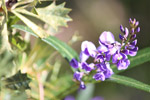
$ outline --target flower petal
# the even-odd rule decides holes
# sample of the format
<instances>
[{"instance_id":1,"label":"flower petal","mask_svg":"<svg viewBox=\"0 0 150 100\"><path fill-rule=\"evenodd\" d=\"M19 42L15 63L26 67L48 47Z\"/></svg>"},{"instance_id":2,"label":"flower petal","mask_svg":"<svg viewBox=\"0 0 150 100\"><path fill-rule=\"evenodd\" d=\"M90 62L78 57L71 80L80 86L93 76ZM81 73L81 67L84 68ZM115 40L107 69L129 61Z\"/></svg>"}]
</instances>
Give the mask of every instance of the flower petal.
<instances>
[{"instance_id":1,"label":"flower petal","mask_svg":"<svg viewBox=\"0 0 150 100\"><path fill-rule=\"evenodd\" d=\"M77 79L75 80L81 81L81 79L83 76L83 72L78 72L77 70L74 74L74 79Z\"/></svg>"},{"instance_id":2,"label":"flower petal","mask_svg":"<svg viewBox=\"0 0 150 100\"><path fill-rule=\"evenodd\" d=\"M95 57L96 53L96 49L95 45L91 42L87 41L83 41L81 45L81 49L85 54L90 56Z\"/></svg>"},{"instance_id":3,"label":"flower petal","mask_svg":"<svg viewBox=\"0 0 150 100\"><path fill-rule=\"evenodd\" d=\"M80 56L80 60L81 62L85 62L89 57L89 55L87 55L83 52L81 50Z\"/></svg>"},{"instance_id":4,"label":"flower petal","mask_svg":"<svg viewBox=\"0 0 150 100\"><path fill-rule=\"evenodd\" d=\"M78 61L74 58L70 61L70 65L74 68L78 68L79 66L79 65Z\"/></svg>"},{"instance_id":5,"label":"flower petal","mask_svg":"<svg viewBox=\"0 0 150 100\"><path fill-rule=\"evenodd\" d=\"M109 45L115 42L114 36L111 32L107 31L105 31L100 35L99 40L100 44Z\"/></svg>"},{"instance_id":6,"label":"flower petal","mask_svg":"<svg viewBox=\"0 0 150 100\"><path fill-rule=\"evenodd\" d=\"M105 75L101 72L96 73L93 77L97 82L99 80L104 81L105 79Z\"/></svg>"}]
</instances>

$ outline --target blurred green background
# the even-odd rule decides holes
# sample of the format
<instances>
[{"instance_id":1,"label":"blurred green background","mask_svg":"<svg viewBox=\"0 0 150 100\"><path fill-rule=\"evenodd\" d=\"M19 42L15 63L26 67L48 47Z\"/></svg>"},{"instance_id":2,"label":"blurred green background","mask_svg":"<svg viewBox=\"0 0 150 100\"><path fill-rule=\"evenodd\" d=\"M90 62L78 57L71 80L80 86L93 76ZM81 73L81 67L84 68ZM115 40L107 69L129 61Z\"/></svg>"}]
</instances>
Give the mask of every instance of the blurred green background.
<instances>
[{"instance_id":1,"label":"blurred green background","mask_svg":"<svg viewBox=\"0 0 150 100\"><path fill-rule=\"evenodd\" d=\"M115 37L118 41L118 34L121 33L119 29L120 23L121 25L129 27L128 21L130 17L132 18L136 18L140 23L141 30L140 34L137 35L138 40L138 44L139 49L150 46L150 24L149 26L150 20L150 1L148 0L64 0L66 3L66 7L68 7L72 9L70 16L72 17L73 21L68 23L69 27L67 28L63 28L61 32L57 35L61 40L66 41L66 42L70 40L72 35L76 32L77 32L82 36L82 40L88 40L93 42L98 45L98 39L100 34L104 31L111 31L114 35L115 33ZM94 96L100 96L104 97L105 100L150 100L150 94L136 89L120 85L113 83L107 82L103 82L99 84L96 84ZM150 62L146 63L138 66L133 69L126 71L120 74L136 79L145 83L150 84ZM78 42L72 45L78 52L79 54L80 50L81 41ZM63 0L61 0L56 3L60 3L64 1Z\"/></svg>"}]
</instances>

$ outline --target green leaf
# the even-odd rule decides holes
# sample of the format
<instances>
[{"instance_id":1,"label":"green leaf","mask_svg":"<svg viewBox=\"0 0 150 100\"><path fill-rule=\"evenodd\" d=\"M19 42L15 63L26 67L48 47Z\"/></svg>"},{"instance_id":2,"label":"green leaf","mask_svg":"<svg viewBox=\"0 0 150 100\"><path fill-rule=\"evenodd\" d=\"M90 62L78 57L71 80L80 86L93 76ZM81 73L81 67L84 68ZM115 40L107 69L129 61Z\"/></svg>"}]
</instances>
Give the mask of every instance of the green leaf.
<instances>
[{"instance_id":1,"label":"green leaf","mask_svg":"<svg viewBox=\"0 0 150 100\"><path fill-rule=\"evenodd\" d=\"M93 96L95 86L93 85L95 84L88 84L85 86L87 86L85 90L80 90L80 92L78 94L76 99L79 100L91 100Z\"/></svg>"},{"instance_id":2,"label":"green leaf","mask_svg":"<svg viewBox=\"0 0 150 100\"><path fill-rule=\"evenodd\" d=\"M39 37L42 38L44 38L50 35L46 33L42 28L38 26L27 18L21 14L13 10L12 11L13 15L14 14L21 20L29 27L30 27L33 32Z\"/></svg>"},{"instance_id":3,"label":"green leaf","mask_svg":"<svg viewBox=\"0 0 150 100\"><path fill-rule=\"evenodd\" d=\"M38 15L43 22L44 20L44 22L49 24L50 26L56 30L58 30L58 27L61 26L67 26L67 22L72 20L68 15L68 13L72 10L64 7L65 5L65 3L58 5L54 4L56 3L54 1L52 4L44 8L37 8L36 10L38 14Z\"/></svg>"},{"instance_id":4,"label":"green leaf","mask_svg":"<svg viewBox=\"0 0 150 100\"><path fill-rule=\"evenodd\" d=\"M42 21L48 24L49 26L50 24L50 27L56 31L58 31L58 27L60 26L64 26L67 27L67 23L68 21L72 21L72 20L68 15L68 13L72 10L68 8L63 7L65 6L65 3L61 4L57 6L54 1L52 4L44 8L39 8L35 9L38 15L35 14L28 11L24 9L15 9L16 13L17 12L31 16L41 20Z\"/></svg>"},{"instance_id":5,"label":"green leaf","mask_svg":"<svg viewBox=\"0 0 150 100\"><path fill-rule=\"evenodd\" d=\"M47 37L49 38L42 39L42 40L55 48L56 50L60 52L63 57L68 58L66 59L70 61L73 57L74 58L78 59L78 54L70 47L65 43L59 40L55 37L51 36Z\"/></svg>"},{"instance_id":6,"label":"green leaf","mask_svg":"<svg viewBox=\"0 0 150 100\"><path fill-rule=\"evenodd\" d=\"M21 90L30 89L29 84L31 80L31 79L27 77L27 74L22 74L19 70L19 72L15 74L15 75L8 78L4 80L5 82L5 87L13 90Z\"/></svg>"},{"instance_id":7,"label":"green leaf","mask_svg":"<svg viewBox=\"0 0 150 100\"><path fill-rule=\"evenodd\" d=\"M150 92L150 85L148 85L144 83L133 79L128 77L117 75L113 74L115 75L112 75L110 79L108 81L114 82L117 83L131 87L133 87L137 89L144 90L142 91Z\"/></svg>"},{"instance_id":8,"label":"green leaf","mask_svg":"<svg viewBox=\"0 0 150 100\"><path fill-rule=\"evenodd\" d=\"M78 55L72 48L62 41L61 41L55 37L53 36L49 36L49 37L41 39L43 41L55 48L58 52L59 51L60 54L69 61L73 58L79 59L78 56ZM34 36L38 37L31 29L25 26L21 25L13 25L12 27L16 28L17 29L21 30L25 32L27 32Z\"/></svg>"},{"instance_id":9,"label":"green leaf","mask_svg":"<svg viewBox=\"0 0 150 100\"><path fill-rule=\"evenodd\" d=\"M135 57L129 57L130 63L129 67L126 69L127 70L128 70L137 66L138 65L142 64L148 61L150 61L150 47L146 47L148 48L145 48L141 50L140 49ZM115 74L125 71L125 70L118 70L116 66L117 65L112 65L111 68L113 69L114 73L117 73Z\"/></svg>"}]
</instances>

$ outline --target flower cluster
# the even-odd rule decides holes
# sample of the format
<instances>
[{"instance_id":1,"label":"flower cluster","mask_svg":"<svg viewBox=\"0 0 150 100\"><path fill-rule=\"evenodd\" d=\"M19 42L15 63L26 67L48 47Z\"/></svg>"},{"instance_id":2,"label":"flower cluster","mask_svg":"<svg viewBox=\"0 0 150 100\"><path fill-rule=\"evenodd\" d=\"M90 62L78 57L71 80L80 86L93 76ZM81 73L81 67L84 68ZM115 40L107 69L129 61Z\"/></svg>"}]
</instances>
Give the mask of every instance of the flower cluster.
<instances>
[{"instance_id":1,"label":"flower cluster","mask_svg":"<svg viewBox=\"0 0 150 100\"><path fill-rule=\"evenodd\" d=\"M80 61L77 61L77 60L73 58L70 62L70 65L74 68L79 70L74 73L74 79L79 82L80 82L80 87L81 89L85 89L86 87L83 80L83 76L86 76L92 73L93 79L97 80L96 81L100 80L103 81L108 78L110 78L113 73L113 71L110 66L110 62L111 63L116 65L118 70L122 70L127 69L130 64L130 61L127 56L134 56L137 54L138 48L136 45L137 43L136 34L140 32L140 27L138 27L139 23L136 19L134 19L132 20L131 18L129 19L130 29L126 28L128 27L122 27L124 26L120 25L120 29L123 34L119 34L119 39L120 37L121 42L116 41L113 34L112 33L108 31L104 31L100 36L99 38L99 42L100 46L96 48L96 47L92 42L88 41L83 41L81 45ZM87 61L89 58L93 58L95 60L91 63L87 63ZM95 72L94 74L91 72Z\"/></svg>"}]
</instances>

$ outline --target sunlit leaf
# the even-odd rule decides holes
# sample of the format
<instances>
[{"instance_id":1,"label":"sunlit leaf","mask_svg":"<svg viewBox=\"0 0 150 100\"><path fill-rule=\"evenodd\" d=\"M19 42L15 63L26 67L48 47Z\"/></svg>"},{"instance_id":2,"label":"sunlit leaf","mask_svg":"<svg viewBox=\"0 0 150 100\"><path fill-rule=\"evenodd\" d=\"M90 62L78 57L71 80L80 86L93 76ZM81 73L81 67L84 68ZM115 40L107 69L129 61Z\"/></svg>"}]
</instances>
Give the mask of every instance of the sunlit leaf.
<instances>
[{"instance_id":1,"label":"sunlit leaf","mask_svg":"<svg viewBox=\"0 0 150 100\"><path fill-rule=\"evenodd\" d=\"M63 26L67 27L67 22L72 20L68 15L68 13L72 10L68 8L63 7L65 6L65 3L58 5L54 4L56 3L54 1L52 4L44 8L40 8L34 9L37 13L38 15L35 14L24 9L15 9L15 11L20 13L28 15L39 19L43 21L49 25L50 25L50 27L56 31L57 31L59 26Z\"/></svg>"},{"instance_id":2,"label":"sunlit leaf","mask_svg":"<svg viewBox=\"0 0 150 100\"><path fill-rule=\"evenodd\" d=\"M124 76L116 75L112 75L110 79L108 80L110 81L124 85L138 89L148 92L150 92L150 85L148 85L144 83L131 78Z\"/></svg>"},{"instance_id":3,"label":"sunlit leaf","mask_svg":"<svg viewBox=\"0 0 150 100\"><path fill-rule=\"evenodd\" d=\"M53 28L56 30L58 30L58 27L61 26L67 26L67 22L72 20L68 15L68 13L72 10L64 7L65 5L65 3L58 5L54 4L56 3L54 1L52 4L44 8L37 8L36 10L38 14L38 15L42 21L43 20L46 24L47 23Z\"/></svg>"}]
</instances>

